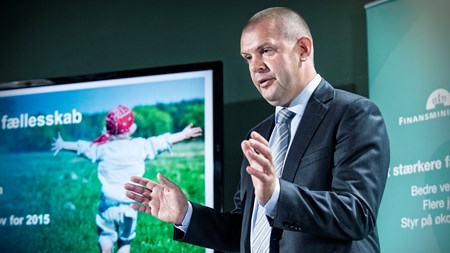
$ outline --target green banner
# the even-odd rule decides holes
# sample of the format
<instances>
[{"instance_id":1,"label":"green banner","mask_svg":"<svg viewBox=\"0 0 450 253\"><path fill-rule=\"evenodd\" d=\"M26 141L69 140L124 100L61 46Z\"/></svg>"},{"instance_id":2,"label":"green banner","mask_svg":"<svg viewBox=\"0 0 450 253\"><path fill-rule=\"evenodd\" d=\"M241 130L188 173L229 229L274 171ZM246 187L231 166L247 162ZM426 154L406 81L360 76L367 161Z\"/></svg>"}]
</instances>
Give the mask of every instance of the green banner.
<instances>
[{"instance_id":1,"label":"green banner","mask_svg":"<svg viewBox=\"0 0 450 253\"><path fill-rule=\"evenodd\" d=\"M378 221L382 253L406 252L411 253L445 253L450 252L450 13L450 0L398 0L396 1L376 1L366 6L368 34L369 78L369 95L379 106L385 118L391 142L391 161L388 181L380 210Z\"/></svg>"}]
</instances>

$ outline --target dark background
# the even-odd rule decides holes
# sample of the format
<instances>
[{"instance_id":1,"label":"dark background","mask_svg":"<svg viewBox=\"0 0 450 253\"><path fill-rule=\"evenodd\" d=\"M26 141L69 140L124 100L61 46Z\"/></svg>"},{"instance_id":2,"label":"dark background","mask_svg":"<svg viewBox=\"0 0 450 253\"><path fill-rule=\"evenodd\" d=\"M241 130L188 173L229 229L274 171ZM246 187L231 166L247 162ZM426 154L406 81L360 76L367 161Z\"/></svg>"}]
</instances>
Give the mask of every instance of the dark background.
<instances>
[{"instance_id":1,"label":"dark background","mask_svg":"<svg viewBox=\"0 0 450 253\"><path fill-rule=\"evenodd\" d=\"M239 54L239 41L242 27L253 14L262 9L273 6L286 6L300 12L307 20L311 28L315 45L315 61L318 72L336 87L352 91L367 97L368 89L366 22L364 5L370 1L359 0L345 1L322 0L272 1L256 0L234 1L210 1L202 0L190 1L116 0L64 1L47 0L37 1L8 0L0 2L0 83L19 80L80 75L93 73L214 61L223 61L224 81L223 93L224 103L224 173L223 181L225 210L231 210L233 206L232 198L238 182L241 157L240 143L249 129L270 114L273 109L260 96L251 82L246 65Z\"/></svg>"}]
</instances>

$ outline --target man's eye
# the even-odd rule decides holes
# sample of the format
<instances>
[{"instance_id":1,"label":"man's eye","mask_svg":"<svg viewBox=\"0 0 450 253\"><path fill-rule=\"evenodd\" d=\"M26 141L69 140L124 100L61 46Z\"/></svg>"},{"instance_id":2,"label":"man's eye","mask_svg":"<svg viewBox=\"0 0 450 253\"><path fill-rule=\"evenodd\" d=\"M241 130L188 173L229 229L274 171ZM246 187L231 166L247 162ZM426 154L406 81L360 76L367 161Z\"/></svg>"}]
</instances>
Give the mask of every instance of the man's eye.
<instances>
[{"instance_id":1,"label":"man's eye","mask_svg":"<svg viewBox=\"0 0 450 253\"><path fill-rule=\"evenodd\" d=\"M270 49L263 49L262 53L263 51L263 54L269 54L274 50Z\"/></svg>"}]
</instances>

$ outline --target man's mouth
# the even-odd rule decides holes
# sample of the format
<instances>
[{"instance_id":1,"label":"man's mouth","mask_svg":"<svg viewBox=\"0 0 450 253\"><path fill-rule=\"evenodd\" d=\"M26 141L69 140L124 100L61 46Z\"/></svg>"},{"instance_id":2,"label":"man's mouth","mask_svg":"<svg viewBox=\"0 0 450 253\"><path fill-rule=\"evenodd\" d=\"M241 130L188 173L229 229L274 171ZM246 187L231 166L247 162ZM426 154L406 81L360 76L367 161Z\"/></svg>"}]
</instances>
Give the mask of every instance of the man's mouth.
<instances>
[{"instance_id":1,"label":"man's mouth","mask_svg":"<svg viewBox=\"0 0 450 253\"><path fill-rule=\"evenodd\" d=\"M273 83L275 79L273 78L262 78L258 80L258 81L260 88L265 88L269 86Z\"/></svg>"}]
</instances>

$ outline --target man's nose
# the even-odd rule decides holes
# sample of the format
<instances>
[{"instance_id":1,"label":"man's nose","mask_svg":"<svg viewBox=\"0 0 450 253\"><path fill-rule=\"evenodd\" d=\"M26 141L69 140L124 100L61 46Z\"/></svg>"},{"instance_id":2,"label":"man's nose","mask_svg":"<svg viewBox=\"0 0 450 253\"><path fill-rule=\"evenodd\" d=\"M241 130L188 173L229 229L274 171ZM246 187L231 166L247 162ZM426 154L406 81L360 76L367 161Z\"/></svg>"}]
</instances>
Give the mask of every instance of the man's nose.
<instances>
[{"instance_id":1,"label":"man's nose","mask_svg":"<svg viewBox=\"0 0 450 253\"><path fill-rule=\"evenodd\" d=\"M267 68L266 64L261 59L255 58L251 61L251 63L250 68L252 72L256 73L260 73L264 72Z\"/></svg>"}]
</instances>

